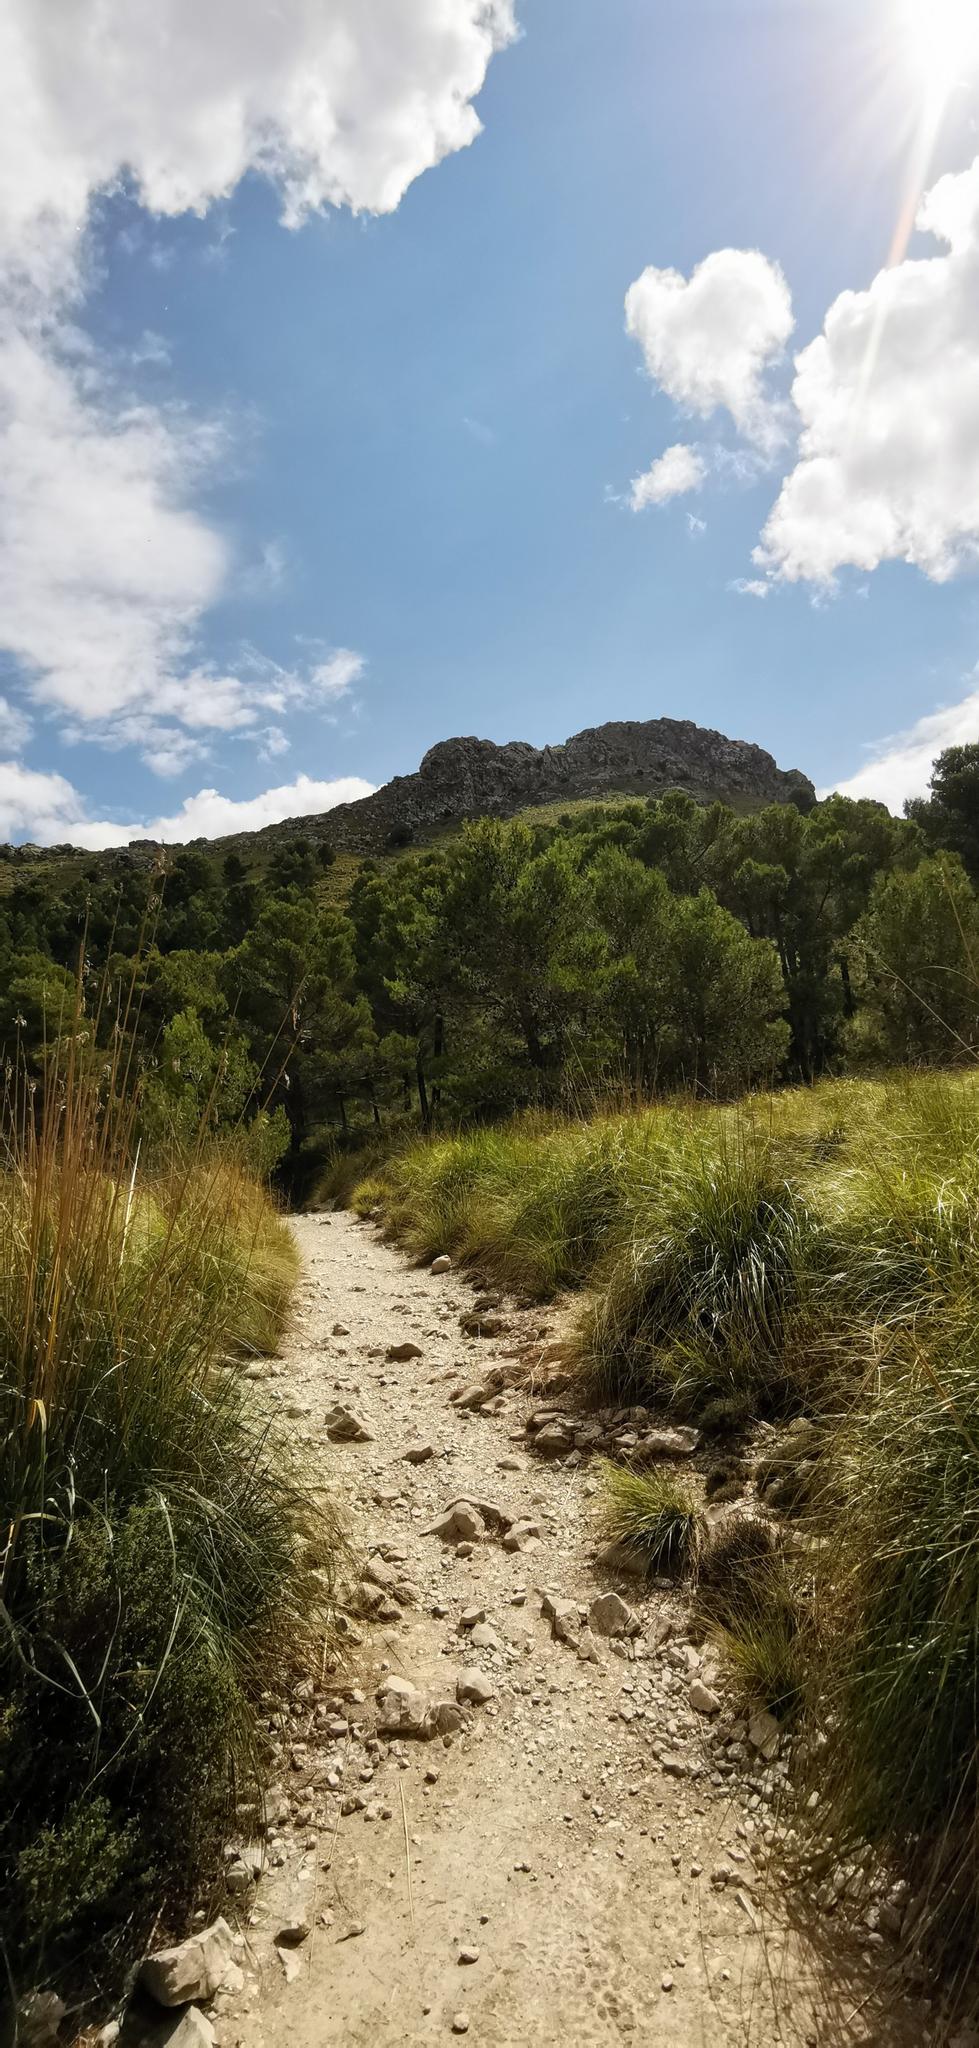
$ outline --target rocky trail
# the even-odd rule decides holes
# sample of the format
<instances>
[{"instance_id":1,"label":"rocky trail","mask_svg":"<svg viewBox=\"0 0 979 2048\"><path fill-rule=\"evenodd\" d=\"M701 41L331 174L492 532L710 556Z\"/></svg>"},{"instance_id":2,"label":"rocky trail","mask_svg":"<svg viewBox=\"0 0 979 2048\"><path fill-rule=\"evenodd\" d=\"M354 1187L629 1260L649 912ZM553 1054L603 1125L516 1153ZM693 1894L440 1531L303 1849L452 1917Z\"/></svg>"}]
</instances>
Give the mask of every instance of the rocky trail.
<instances>
[{"instance_id":1,"label":"rocky trail","mask_svg":"<svg viewBox=\"0 0 979 2048\"><path fill-rule=\"evenodd\" d=\"M279 1758L263 1834L228 1845L228 1882L239 1925L232 1964L202 2017L182 2020L186 2048L215 2039L221 2048L436 2043L464 2035L482 2048L552 2044L821 2044L921 2042L929 2022L894 1990L885 1902L856 1940L830 1910L793 1925L775 1837L786 1772L773 1723L739 1720L707 1655L690 1639L685 1601L675 1589L628 1581L601 1564L600 1495L592 1464L546 1416L528 1437L527 1415L545 1406L548 1350L560 1337L560 1312L474 1302L473 1285L460 1273L415 1271L368 1226L342 1214L296 1220L306 1274L295 1330L280 1360L251 1369L269 1406L305 1439L349 1516L362 1587L348 1660L270 1715Z\"/></svg>"}]
</instances>

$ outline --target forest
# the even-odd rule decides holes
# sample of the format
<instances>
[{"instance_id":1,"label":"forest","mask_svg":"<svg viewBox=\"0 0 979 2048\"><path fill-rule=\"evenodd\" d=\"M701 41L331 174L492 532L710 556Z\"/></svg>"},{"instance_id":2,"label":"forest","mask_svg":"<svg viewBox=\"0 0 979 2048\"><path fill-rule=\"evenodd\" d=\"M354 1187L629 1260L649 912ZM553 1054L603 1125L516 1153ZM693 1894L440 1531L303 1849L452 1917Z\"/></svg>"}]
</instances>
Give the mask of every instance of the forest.
<instances>
[{"instance_id":1,"label":"forest","mask_svg":"<svg viewBox=\"0 0 979 2048\"><path fill-rule=\"evenodd\" d=\"M9 849L0 915L0 1042L41 1080L48 1052L73 1019L81 962L85 1034L104 1047L122 1032L141 1075L142 1114L151 1134L247 1125L259 1169L279 1168L294 1194L334 1146L415 1122L424 1130L502 1117L527 1106L579 1110L609 1099L641 1102L678 1088L711 1097L885 1064L958 1061L977 1046L979 1019L973 963L979 947L979 745L949 749L936 764L931 792L898 820L880 804L834 796L808 810L778 804L749 815L675 791L654 800L581 805L557 818L480 819L443 842L366 861L340 879L330 846L286 837L263 866L211 842L176 849L153 866L135 852L88 858L69 875Z\"/></svg>"}]
</instances>

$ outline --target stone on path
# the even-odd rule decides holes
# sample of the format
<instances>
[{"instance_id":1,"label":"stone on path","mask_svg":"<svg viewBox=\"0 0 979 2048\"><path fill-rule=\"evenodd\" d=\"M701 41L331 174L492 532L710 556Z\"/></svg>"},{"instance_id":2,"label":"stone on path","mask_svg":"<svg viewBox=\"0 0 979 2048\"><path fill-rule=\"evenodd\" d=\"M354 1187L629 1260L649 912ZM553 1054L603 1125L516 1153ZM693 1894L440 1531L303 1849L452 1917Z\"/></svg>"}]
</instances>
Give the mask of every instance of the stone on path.
<instances>
[{"instance_id":1,"label":"stone on path","mask_svg":"<svg viewBox=\"0 0 979 2048\"><path fill-rule=\"evenodd\" d=\"M521 1552L531 1547L535 1547L540 1537L541 1532L539 1523L528 1520L519 1520L511 1525L502 1539L502 1547L509 1552Z\"/></svg>"},{"instance_id":2,"label":"stone on path","mask_svg":"<svg viewBox=\"0 0 979 2048\"><path fill-rule=\"evenodd\" d=\"M772 1761L777 1754L780 1744L781 1733L778 1722L767 1710L760 1710L750 1718L747 1733L749 1744L767 1761Z\"/></svg>"},{"instance_id":3,"label":"stone on path","mask_svg":"<svg viewBox=\"0 0 979 2048\"><path fill-rule=\"evenodd\" d=\"M387 1362L392 1363L406 1362L423 1356L422 1348L411 1341L405 1341L388 1347L385 1356Z\"/></svg>"},{"instance_id":4,"label":"stone on path","mask_svg":"<svg viewBox=\"0 0 979 2048\"><path fill-rule=\"evenodd\" d=\"M561 1456L571 1451L575 1445L572 1431L563 1423L555 1419L544 1424L533 1436L533 1448L544 1456Z\"/></svg>"},{"instance_id":5,"label":"stone on path","mask_svg":"<svg viewBox=\"0 0 979 2048\"><path fill-rule=\"evenodd\" d=\"M220 1989L233 1962L234 1936L226 1921L220 1916L212 1925L181 1943L159 1951L145 1958L140 1971L141 1984L159 2004L169 2007L208 2000Z\"/></svg>"},{"instance_id":6,"label":"stone on path","mask_svg":"<svg viewBox=\"0 0 979 2048\"><path fill-rule=\"evenodd\" d=\"M182 2015L180 2021L167 2038L166 2048L212 2048L216 2038L213 2026L202 2011L192 2004Z\"/></svg>"},{"instance_id":7,"label":"stone on path","mask_svg":"<svg viewBox=\"0 0 979 2048\"><path fill-rule=\"evenodd\" d=\"M327 1434L333 1442L373 1442L373 1434L353 1411L341 1404L337 1404L326 1414L325 1423Z\"/></svg>"},{"instance_id":8,"label":"stone on path","mask_svg":"<svg viewBox=\"0 0 979 2048\"><path fill-rule=\"evenodd\" d=\"M435 1454L435 1446L431 1443L426 1441L408 1446L403 1454L405 1460L414 1465L419 1465L431 1459Z\"/></svg>"},{"instance_id":9,"label":"stone on path","mask_svg":"<svg viewBox=\"0 0 979 2048\"><path fill-rule=\"evenodd\" d=\"M640 1625L637 1617L629 1605L614 1591L596 1597L591 1605L588 1618L591 1629L600 1634L610 1637L633 1636L639 1632Z\"/></svg>"},{"instance_id":10,"label":"stone on path","mask_svg":"<svg viewBox=\"0 0 979 2048\"><path fill-rule=\"evenodd\" d=\"M478 1705L484 1705L495 1698L497 1690L495 1683L479 1670L461 1673L457 1681L457 1698L462 1704L467 1702Z\"/></svg>"},{"instance_id":11,"label":"stone on path","mask_svg":"<svg viewBox=\"0 0 979 2048\"><path fill-rule=\"evenodd\" d=\"M491 1649L502 1653L504 1647L502 1640L493 1626L484 1619L474 1625L471 1631L470 1639L474 1647L484 1649Z\"/></svg>"},{"instance_id":12,"label":"stone on path","mask_svg":"<svg viewBox=\"0 0 979 2048\"><path fill-rule=\"evenodd\" d=\"M721 1702L718 1696L699 1678L694 1678L689 1689L689 1704L693 1710L703 1715L711 1716L720 1712Z\"/></svg>"},{"instance_id":13,"label":"stone on path","mask_svg":"<svg viewBox=\"0 0 979 2048\"><path fill-rule=\"evenodd\" d=\"M438 1275L451 1270L452 1262L450 1255L443 1253L437 1256L432 1262L430 1270L434 1274Z\"/></svg>"},{"instance_id":14,"label":"stone on path","mask_svg":"<svg viewBox=\"0 0 979 2048\"><path fill-rule=\"evenodd\" d=\"M461 1501L453 1504L434 1522L426 1526L420 1533L424 1535L436 1534L447 1542L475 1542L486 1534L485 1525L480 1515L469 1502Z\"/></svg>"},{"instance_id":15,"label":"stone on path","mask_svg":"<svg viewBox=\"0 0 979 2048\"><path fill-rule=\"evenodd\" d=\"M675 1426L653 1429L645 1432L636 1440L635 1457L638 1461L650 1461L660 1459L692 1457L701 1442L701 1432L693 1427Z\"/></svg>"},{"instance_id":16,"label":"stone on path","mask_svg":"<svg viewBox=\"0 0 979 2048\"><path fill-rule=\"evenodd\" d=\"M581 1632L581 1621L578 1605L575 1601L561 1599L547 1594L543 1600L541 1611L543 1617L551 1621L553 1634L556 1640L563 1642L574 1648L578 1648Z\"/></svg>"}]
</instances>

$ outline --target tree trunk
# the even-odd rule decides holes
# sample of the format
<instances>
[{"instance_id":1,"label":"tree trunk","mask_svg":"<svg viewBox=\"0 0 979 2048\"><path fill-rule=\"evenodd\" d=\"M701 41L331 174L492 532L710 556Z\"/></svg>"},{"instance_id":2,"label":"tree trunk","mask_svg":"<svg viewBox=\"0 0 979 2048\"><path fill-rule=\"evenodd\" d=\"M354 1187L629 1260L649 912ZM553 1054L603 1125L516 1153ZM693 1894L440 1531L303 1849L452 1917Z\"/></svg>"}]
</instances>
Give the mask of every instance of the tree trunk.
<instances>
[{"instance_id":1,"label":"tree trunk","mask_svg":"<svg viewBox=\"0 0 979 2048\"><path fill-rule=\"evenodd\" d=\"M435 1063L440 1062L444 1052L444 1020L443 1015L440 1011L435 1014L433 1034L433 1058ZM440 1106L441 1098L441 1085L435 1081L432 1088L432 1112L434 1118Z\"/></svg>"},{"instance_id":2,"label":"tree trunk","mask_svg":"<svg viewBox=\"0 0 979 2048\"><path fill-rule=\"evenodd\" d=\"M416 1076L421 1120L423 1128L427 1133L431 1128L431 1111L421 1053L419 1048L416 1064Z\"/></svg>"}]
</instances>

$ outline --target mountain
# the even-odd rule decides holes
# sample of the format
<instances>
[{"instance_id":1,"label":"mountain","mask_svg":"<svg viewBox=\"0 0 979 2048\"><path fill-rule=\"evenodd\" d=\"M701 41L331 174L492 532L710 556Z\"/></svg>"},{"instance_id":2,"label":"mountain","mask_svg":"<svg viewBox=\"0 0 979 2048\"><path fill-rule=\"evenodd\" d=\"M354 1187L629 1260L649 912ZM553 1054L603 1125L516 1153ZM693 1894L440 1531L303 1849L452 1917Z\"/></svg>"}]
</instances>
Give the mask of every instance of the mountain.
<instances>
[{"instance_id":1,"label":"mountain","mask_svg":"<svg viewBox=\"0 0 979 2048\"><path fill-rule=\"evenodd\" d=\"M256 831L222 837L219 847L261 861L291 837L325 840L340 852L365 857L432 838L461 824L465 819L489 815L506 817L535 806L631 795L655 796L671 789L684 789L702 801L723 800L742 810L788 801L806 810L816 801L813 783L799 770L780 770L773 757L761 747L682 720L611 722L582 731L561 744L539 748L520 740L503 744L473 737L452 738L431 748L415 773L396 777L365 798L310 816L292 818ZM31 844L4 850L6 860L74 863L79 852L68 844L42 848ZM134 839L126 849L100 856L111 864L153 861L161 848L151 839Z\"/></svg>"},{"instance_id":2,"label":"mountain","mask_svg":"<svg viewBox=\"0 0 979 2048\"><path fill-rule=\"evenodd\" d=\"M431 748L414 774L396 777L369 796L313 817L293 819L222 843L258 852L270 842L297 835L328 839L337 849L365 856L452 828L467 818L489 815L508 817L530 806L614 795L656 795L678 787L700 799L729 801L740 809L787 801L807 810L816 800L813 785L800 770L782 770L766 750L686 721L658 720L607 723L578 733L562 744L540 748L518 741L500 744L470 736L447 740Z\"/></svg>"}]
</instances>

